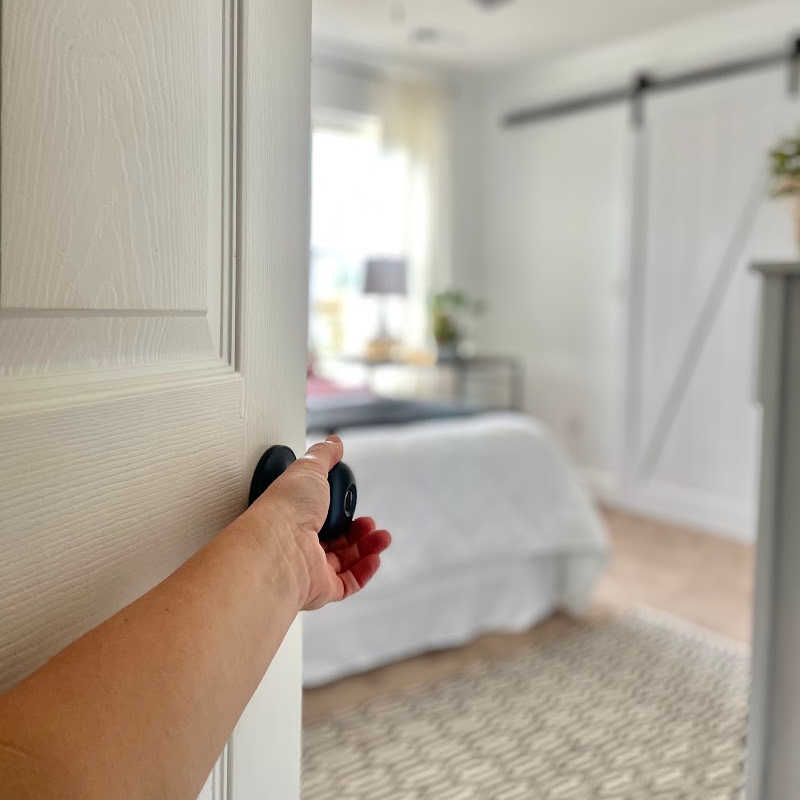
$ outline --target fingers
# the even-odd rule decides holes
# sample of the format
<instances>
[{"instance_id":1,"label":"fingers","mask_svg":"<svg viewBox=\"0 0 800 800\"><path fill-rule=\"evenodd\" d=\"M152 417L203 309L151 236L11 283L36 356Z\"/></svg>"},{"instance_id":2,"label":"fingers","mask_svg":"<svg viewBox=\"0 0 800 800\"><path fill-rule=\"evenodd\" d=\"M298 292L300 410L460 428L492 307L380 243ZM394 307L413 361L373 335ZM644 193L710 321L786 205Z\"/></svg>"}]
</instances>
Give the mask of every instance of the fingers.
<instances>
[{"instance_id":1,"label":"fingers","mask_svg":"<svg viewBox=\"0 0 800 800\"><path fill-rule=\"evenodd\" d=\"M374 530L376 526L374 519L370 517L363 517L355 519L351 522L345 534L338 537L323 544L323 548L329 552L338 551L359 540L360 538Z\"/></svg>"},{"instance_id":2,"label":"fingers","mask_svg":"<svg viewBox=\"0 0 800 800\"><path fill-rule=\"evenodd\" d=\"M368 556L381 553L391 545L391 536L387 530L370 530L356 541L339 549L332 549L327 552L328 562L336 572L343 572Z\"/></svg>"},{"instance_id":3,"label":"fingers","mask_svg":"<svg viewBox=\"0 0 800 800\"><path fill-rule=\"evenodd\" d=\"M328 474L333 467L342 459L343 453L343 445L341 439L337 436L333 435L327 437L324 442L320 442L313 445L308 449L304 456L298 459L298 463L303 464L317 472L323 477L327 479Z\"/></svg>"},{"instance_id":4,"label":"fingers","mask_svg":"<svg viewBox=\"0 0 800 800\"><path fill-rule=\"evenodd\" d=\"M329 588L326 594L318 597L305 607L308 610L320 608L330 602L340 601L356 593L364 587L380 568L380 554L373 553L360 560L348 569L341 572L331 569L329 573ZM328 554L329 563L335 558L335 554Z\"/></svg>"},{"instance_id":5,"label":"fingers","mask_svg":"<svg viewBox=\"0 0 800 800\"><path fill-rule=\"evenodd\" d=\"M356 563L349 569L343 572L339 575L343 588L342 600L357 592L365 586L378 570L380 566L380 556L376 553L367 556Z\"/></svg>"},{"instance_id":6,"label":"fingers","mask_svg":"<svg viewBox=\"0 0 800 800\"><path fill-rule=\"evenodd\" d=\"M362 517L352 522L347 534L325 545L327 561L331 569L333 581L333 600L342 600L361 590L380 568L380 555L391 543L391 534L385 530L376 530L374 520L370 517Z\"/></svg>"}]
</instances>

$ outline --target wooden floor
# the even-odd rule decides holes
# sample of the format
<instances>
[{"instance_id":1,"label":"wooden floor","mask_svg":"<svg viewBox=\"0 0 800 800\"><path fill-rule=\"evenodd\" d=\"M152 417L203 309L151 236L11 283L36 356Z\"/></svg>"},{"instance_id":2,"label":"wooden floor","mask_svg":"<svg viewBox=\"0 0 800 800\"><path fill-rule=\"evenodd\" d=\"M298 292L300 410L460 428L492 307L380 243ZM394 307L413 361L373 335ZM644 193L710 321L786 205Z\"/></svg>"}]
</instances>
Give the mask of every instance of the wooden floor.
<instances>
[{"instance_id":1,"label":"wooden floor","mask_svg":"<svg viewBox=\"0 0 800 800\"><path fill-rule=\"evenodd\" d=\"M613 552L610 568L598 587L595 604L586 620L579 621L560 614L524 633L486 635L463 647L424 654L316 689L304 691L304 719L308 722L322 718L342 708L350 707L375 695L387 693L454 673L476 659L505 657L521 647L562 635L571 628L593 622L632 607L642 605L661 610L744 643L749 640L754 547L669 524L638 517L615 510L603 509L612 543Z\"/></svg>"},{"instance_id":2,"label":"wooden floor","mask_svg":"<svg viewBox=\"0 0 800 800\"><path fill-rule=\"evenodd\" d=\"M617 609L643 604L664 611L742 642L749 642L754 568L754 546L611 510L603 511L612 542L613 554L610 569L598 588L596 599L597 605Z\"/></svg>"}]
</instances>

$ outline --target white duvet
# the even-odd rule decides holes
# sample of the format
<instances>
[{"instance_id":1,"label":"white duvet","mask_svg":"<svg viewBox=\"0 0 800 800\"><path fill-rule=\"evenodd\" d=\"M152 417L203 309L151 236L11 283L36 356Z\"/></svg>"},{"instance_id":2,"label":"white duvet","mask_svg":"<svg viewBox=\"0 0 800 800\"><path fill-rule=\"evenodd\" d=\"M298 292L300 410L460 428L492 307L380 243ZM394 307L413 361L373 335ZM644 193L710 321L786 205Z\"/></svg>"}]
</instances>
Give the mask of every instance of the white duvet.
<instances>
[{"instance_id":1,"label":"white duvet","mask_svg":"<svg viewBox=\"0 0 800 800\"><path fill-rule=\"evenodd\" d=\"M383 555L381 571L363 592L347 601L304 616L304 679L311 686L423 650L460 643L488 629L522 629L560 607L577 613L584 608L605 563L608 545L602 525L567 462L541 425L521 414L494 414L468 418L344 432L345 458L356 474L359 493L357 516L371 515L393 534L393 546Z\"/></svg>"}]
</instances>

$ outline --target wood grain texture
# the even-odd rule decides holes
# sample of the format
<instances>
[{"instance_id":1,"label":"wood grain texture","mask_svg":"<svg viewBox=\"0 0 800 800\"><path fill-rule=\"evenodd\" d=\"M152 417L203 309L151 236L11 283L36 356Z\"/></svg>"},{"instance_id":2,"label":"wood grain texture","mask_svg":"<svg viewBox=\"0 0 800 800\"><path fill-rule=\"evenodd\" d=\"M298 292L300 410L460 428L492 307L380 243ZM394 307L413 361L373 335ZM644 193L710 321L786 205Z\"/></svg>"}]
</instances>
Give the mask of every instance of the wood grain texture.
<instances>
[{"instance_id":1,"label":"wood grain texture","mask_svg":"<svg viewBox=\"0 0 800 800\"><path fill-rule=\"evenodd\" d=\"M236 375L189 389L136 396L91 406L61 407L48 411L0 420L0 521L0 688L9 686L77 637L158 583L244 507L248 479L243 472L242 380Z\"/></svg>"},{"instance_id":2,"label":"wood grain texture","mask_svg":"<svg viewBox=\"0 0 800 800\"><path fill-rule=\"evenodd\" d=\"M136 368L145 364L215 358L230 365L233 355L235 103L237 73L233 0L169 3L66 3L53 0L3 3L2 82L2 230L0 234L0 376L40 375L75 369ZM47 44L48 57L41 57L41 47Z\"/></svg>"},{"instance_id":3,"label":"wood grain texture","mask_svg":"<svg viewBox=\"0 0 800 800\"><path fill-rule=\"evenodd\" d=\"M221 235L223 0L136 0L9 0L3 3L2 82L2 305L26 308L207 308L209 274L218 282Z\"/></svg>"},{"instance_id":4,"label":"wood grain texture","mask_svg":"<svg viewBox=\"0 0 800 800\"><path fill-rule=\"evenodd\" d=\"M40 317L23 318L0 315L0 376L48 375L73 370L100 370L112 368L133 368L170 361L195 361L219 358L218 348L212 337L212 330L204 312L175 316L93 316L73 315L52 318Z\"/></svg>"},{"instance_id":5,"label":"wood grain texture","mask_svg":"<svg viewBox=\"0 0 800 800\"><path fill-rule=\"evenodd\" d=\"M308 228L310 0L136 0L4 0L3 11L2 230L0 268L0 689L16 681L68 643L162 579L243 508L252 469L266 445L283 441L300 451L304 443ZM292 629L239 724L231 744L202 792L212 798L299 795L301 640L299 622Z\"/></svg>"}]
</instances>

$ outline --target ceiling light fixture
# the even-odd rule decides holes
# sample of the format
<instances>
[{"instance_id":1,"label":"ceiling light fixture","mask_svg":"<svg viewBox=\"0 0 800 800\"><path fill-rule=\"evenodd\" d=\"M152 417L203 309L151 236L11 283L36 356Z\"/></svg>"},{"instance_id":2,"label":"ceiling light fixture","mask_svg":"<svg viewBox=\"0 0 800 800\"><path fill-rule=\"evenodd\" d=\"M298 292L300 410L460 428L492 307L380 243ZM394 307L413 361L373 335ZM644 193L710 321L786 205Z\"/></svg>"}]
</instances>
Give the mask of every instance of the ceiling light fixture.
<instances>
[{"instance_id":1,"label":"ceiling light fixture","mask_svg":"<svg viewBox=\"0 0 800 800\"><path fill-rule=\"evenodd\" d=\"M476 3L485 9L490 10L494 9L502 5L507 4L511 0L474 0Z\"/></svg>"},{"instance_id":2,"label":"ceiling light fixture","mask_svg":"<svg viewBox=\"0 0 800 800\"><path fill-rule=\"evenodd\" d=\"M441 41L444 37L443 33L439 30L432 27L423 26L413 29L410 33L410 39L414 42L425 44L432 44Z\"/></svg>"}]
</instances>

